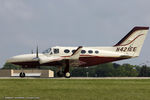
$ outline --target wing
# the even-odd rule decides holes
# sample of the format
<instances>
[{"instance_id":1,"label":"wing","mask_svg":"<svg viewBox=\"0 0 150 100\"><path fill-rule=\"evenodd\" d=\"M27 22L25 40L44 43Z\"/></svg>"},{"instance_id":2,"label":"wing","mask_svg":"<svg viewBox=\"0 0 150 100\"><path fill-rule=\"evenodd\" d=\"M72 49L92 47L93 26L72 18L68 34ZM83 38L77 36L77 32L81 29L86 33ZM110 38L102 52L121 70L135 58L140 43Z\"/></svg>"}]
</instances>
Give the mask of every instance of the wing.
<instances>
[{"instance_id":1,"label":"wing","mask_svg":"<svg viewBox=\"0 0 150 100\"><path fill-rule=\"evenodd\" d=\"M82 46L79 46L71 56L69 59L71 59L78 60L80 56L82 48Z\"/></svg>"},{"instance_id":2,"label":"wing","mask_svg":"<svg viewBox=\"0 0 150 100\"><path fill-rule=\"evenodd\" d=\"M64 59L64 57L54 56L46 57L48 56L43 56L39 58L39 63L42 64L53 62L58 61L60 61Z\"/></svg>"},{"instance_id":3,"label":"wing","mask_svg":"<svg viewBox=\"0 0 150 100\"><path fill-rule=\"evenodd\" d=\"M80 55L82 48L82 46L79 46L75 51L70 57L66 57L56 56L51 56L49 57L45 56L39 57L39 63L41 64L53 62L57 61L61 61L66 59L73 60L71 61L75 60L75 61L79 60Z\"/></svg>"}]
</instances>

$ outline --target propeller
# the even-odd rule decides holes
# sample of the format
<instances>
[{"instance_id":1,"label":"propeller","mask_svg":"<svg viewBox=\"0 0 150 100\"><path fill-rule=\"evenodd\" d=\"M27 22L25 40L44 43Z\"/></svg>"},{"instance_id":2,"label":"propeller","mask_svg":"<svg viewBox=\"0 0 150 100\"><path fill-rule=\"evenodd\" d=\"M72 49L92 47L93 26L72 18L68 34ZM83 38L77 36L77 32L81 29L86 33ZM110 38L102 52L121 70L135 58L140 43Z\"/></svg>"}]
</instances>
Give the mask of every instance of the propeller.
<instances>
[{"instance_id":1,"label":"propeller","mask_svg":"<svg viewBox=\"0 0 150 100\"><path fill-rule=\"evenodd\" d=\"M36 58L39 58L38 51L38 47L37 45L36 52Z\"/></svg>"},{"instance_id":2,"label":"propeller","mask_svg":"<svg viewBox=\"0 0 150 100\"><path fill-rule=\"evenodd\" d=\"M38 44L36 50L36 55L33 59L37 61L41 60L39 58L38 48Z\"/></svg>"},{"instance_id":3,"label":"propeller","mask_svg":"<svg viewBox=\"0 0 150 100\"><path fill-rule=\"evenodd\" d=\"M31 52L32 55L34 53L32 49Z\"/></svg>"}]
</instances>

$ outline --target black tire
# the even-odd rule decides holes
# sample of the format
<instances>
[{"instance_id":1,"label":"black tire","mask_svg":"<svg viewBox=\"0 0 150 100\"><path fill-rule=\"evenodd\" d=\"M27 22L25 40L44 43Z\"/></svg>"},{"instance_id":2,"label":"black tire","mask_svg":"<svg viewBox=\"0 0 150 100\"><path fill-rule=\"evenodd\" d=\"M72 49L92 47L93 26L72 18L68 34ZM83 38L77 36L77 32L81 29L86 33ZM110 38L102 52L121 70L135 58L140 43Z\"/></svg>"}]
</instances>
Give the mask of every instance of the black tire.
<instances>
[{"instance_id":1,"label":"black tire","mask_svg":"<svg viewBox=\"0 0 150 100\"><path fill-rule=\"evenodd\" d=\"M25 77L25 73L23 72L21 72L19 76L22 78Z\"/></svg>"},{"instance_id":2,"label":"black tire","mask_svg":"<svg viewBox=\"0 0 150 100\"><path fill-rule=\"evenodd\" d=\"M63 77L63 73L59 71L58 73L57 71L57 76L59 77Z\"/></svg>"}]
</instances>

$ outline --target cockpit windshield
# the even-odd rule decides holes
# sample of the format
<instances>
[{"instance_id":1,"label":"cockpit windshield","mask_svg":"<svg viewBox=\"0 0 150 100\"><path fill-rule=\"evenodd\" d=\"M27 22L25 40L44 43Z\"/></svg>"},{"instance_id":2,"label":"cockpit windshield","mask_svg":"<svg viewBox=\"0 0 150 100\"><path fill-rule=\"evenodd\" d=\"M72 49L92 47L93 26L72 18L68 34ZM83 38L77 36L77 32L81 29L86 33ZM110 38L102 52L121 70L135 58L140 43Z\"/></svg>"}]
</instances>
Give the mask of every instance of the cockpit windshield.
<instances>
[{"instance_id":1,"label":"cockpit windshield","mask_svg":"<svg viewBox=\"0 0 150 100\"><path fill-rule=\"evenodd\" d=\"M44 54L51 53L51 48L47 49L42 52Z\"/></svg>"}]
</instances>

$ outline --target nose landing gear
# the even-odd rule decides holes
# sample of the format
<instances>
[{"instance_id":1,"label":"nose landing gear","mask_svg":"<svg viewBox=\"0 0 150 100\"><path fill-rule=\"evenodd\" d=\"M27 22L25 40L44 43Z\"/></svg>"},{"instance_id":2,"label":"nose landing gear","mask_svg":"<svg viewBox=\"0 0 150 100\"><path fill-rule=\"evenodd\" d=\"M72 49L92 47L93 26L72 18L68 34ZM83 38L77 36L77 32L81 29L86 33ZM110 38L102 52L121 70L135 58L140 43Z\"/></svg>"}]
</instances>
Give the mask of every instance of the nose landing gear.
<instances>
[{"instance_id":1,"label":"nose landing gear","mask_svg":"<svg viewBox=\"0 0 150 100\"><path fill-rule=\"evenodd\" d=\"M23 78L26 76L24 71L23 70L24 66L23 65L21 71L19 75L22 79Z\"/></svg>"},{"instance_id":2,"label":"nose landing gear","mask_svg":"<svg viewBox=\"0 0 150 100\"><path fill-rule=\"evenodd\" d=\"M22 78L25 77L25 73L23 72L22 72L18 75Z\"/></svg>"}]
</instances>

